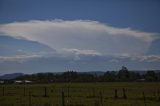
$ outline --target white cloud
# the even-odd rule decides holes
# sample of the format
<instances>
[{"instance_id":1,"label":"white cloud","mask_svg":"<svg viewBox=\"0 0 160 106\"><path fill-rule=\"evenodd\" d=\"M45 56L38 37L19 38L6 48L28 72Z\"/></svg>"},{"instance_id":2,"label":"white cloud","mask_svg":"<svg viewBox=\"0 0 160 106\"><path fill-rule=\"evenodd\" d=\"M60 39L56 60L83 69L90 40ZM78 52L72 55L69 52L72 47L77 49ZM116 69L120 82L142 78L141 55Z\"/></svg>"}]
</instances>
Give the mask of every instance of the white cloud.
<instances>
[{"instance_id":1,"label":"white cloud","mask_svg":"<svg viewBox=\"0 0 160 106\"><path fill-rule=\"evenodd\" d=\"M119 60L128 59L132 61L143 62L160 62L160 55L139 55L135 56L127 55L118 55L120 56L116 55L118 56L111 57L116 59Z\"/></svg>"},{"instance_id":2,"label":"white cloud","mask_svg":"<svg viewBox=\"0 0 160 106\"><path fill-rule=\"evenodd\" d=\"M152 41L156 39L157 33L151 33L134 30L133 30L129 28L118 28L110 26L106 24L101 23L97 21L85 20L74 20L70 21L60 20L53 20L47 21L31 20L33 21L20 22L16 22L5 24L1 24L0 27L0 33L16 37L23 37L27 39L36 41L49 45L49 46L58 50L62 50L64 48L69 51L74 52L78 54L91 54L98 50L95 54L97 53L107 55L127 54L132 55L137 55L144 54L148 49Z\"/></svg>"},{"instance_id":3,"label":"white cloud","mask_svg":"<svg viewBox=\"0 0 160 106\"><path fill-rule=\"evenodd\" d=\"M97 51L93 50L88 50L74 49L69 49L63 48L62 50L58 51L57 50L58 54L61 54L61 57L69 57L74 59L75 60L80 60L81 58L79 57L84 56L102 56L102 54Z\"/></svg>"},{"instance_id":4,"label":"white cloud","mask_svg":"<svg viewBox=\"0 0 160 106\"><path fill-rule=\"evenodd\" d=\"M158 55L149 55L147 56L143 56L139 57L140 59L140 61L147 62L160 62L160 56Z\"/></svg>"},{"instance_id":5,"label":"white cloud","mask_svg":"<svg viewBox=\"0 0 160 106\"><path fill-rule=\"evenodd\" d=\"M61 51L66 52L77 55L92 55L93 56L100 55L102 54L94 50L87 50L73 49L65 49L65 48Z\"/></svg>"},{"instance_id":6,"label":"white cloud","mask_svg":"<svg viewBox=\"0 0 160 106\"><path fill-rule=\"evenodd\" d=\"M44 57L41 55L35 54L33 55L23 55L9 56L0 56L0 63L2 63L8 61L12 61L22 63L26 61L28 61L32 59L40 58Z\"/></svg>"}]
</instances>

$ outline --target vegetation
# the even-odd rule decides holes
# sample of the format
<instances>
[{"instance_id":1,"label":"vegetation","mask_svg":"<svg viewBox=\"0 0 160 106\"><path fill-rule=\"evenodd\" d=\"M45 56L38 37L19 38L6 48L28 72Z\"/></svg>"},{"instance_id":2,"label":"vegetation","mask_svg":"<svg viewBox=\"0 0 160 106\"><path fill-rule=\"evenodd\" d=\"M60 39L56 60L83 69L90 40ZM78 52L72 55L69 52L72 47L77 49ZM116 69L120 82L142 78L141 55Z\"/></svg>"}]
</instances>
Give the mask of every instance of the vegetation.
<instances>
[{"instance_id":1,"label":"vegetation","mask_svg":"<svg viewBox=\"0 0 160 106\"><path fill-rule=\"evenodd\" d=\"M15 83L9 84L0 84L0 106L160 106L160 73L156 73L153 71L148 71L143 75L135 72L129 71L126 67L122 67L118 72L112 71L108 71L101 75L83 73L79 73L72 71L65 72L61 74L45 73L40 73L29 75L25 75L9 81L7 82L11 82L15 80L24 81L24 80L33 81L33 83L28 84L22 83L13 84Z\"/></svg>"},{"instance_id":2,"label":"vegetation","mask_svg":"<svg viewBox=\"0 0 160 106\"><path fill-rule=\"evenodd\" d=\"M45 83L62 82L120 82L143 81L160 81L160 72L158 73L153 72L155 71L147 71L144 75L140 75L140 74L133 71L129 71L127 68L123 66L118 72L112 71L108 71L103 74L105 75L99 75L101 76L91 74L83 73L79 73L72 71L65 72L61 74L47 73L41 73L29 75L26 75L16 78L16 80L30 80L36 83Z\"/></svg>"},{"instance_id":3,"label":"vegetation","mask_svg":"<svg viewBox=\"0 0 160 106\"><path fill-rule=\"evenodd\" d=\"M64 83L42 84L18 84L0 85L0 106L160 106L160 83L158 82L131 82L133 83L127 82L110 82L102 83L99 82L95 83Z\"/></svg>"}]
</instances>

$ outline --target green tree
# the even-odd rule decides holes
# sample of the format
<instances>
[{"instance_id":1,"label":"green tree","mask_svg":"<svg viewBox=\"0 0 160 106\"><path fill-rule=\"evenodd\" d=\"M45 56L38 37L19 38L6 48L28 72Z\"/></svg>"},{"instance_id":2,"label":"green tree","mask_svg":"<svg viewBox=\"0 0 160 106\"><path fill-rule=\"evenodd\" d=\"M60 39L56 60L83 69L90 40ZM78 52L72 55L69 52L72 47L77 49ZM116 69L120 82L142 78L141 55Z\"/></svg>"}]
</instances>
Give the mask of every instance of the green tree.
<instances>
[{"instance_id":1,"label":"green tree","mask_svg":"<svg viewBox=\"0 0 160 106\"><path fill-rule=\"evenodd\" d=\"M160 72L158 73L157 74L157 80L160 81Z\"/></svg>"},{"instance_id":2,"label":"green tree","mask_svg":"<svg viewBox=\"0 0 160 106\"><path fill-rule=\"evenodd\" d=\"M85 74L87 73L83 74L79 74L77 78L76 79L77 82L91 82L95 81L95 77L93 75L89 74Z\"/></svg>"},{"instance_id":3,"label":"green tree","mask_svg":"<svg viewBox=\"0 0 160 106\"><path fill-rule=\"evenodd\" d=\"M134 81L141 78L140 74L135 72L129 72L129 79L130 81Z\"/></svg>"},{"instance_id":4,"label":"green tree","mask_svg":"<svg viewBox=\"0 0 160 106\"><path fill-rule=\"evenodd\" d=\"M153 71L147 71L147 74L146 72L145 77L146 81L157 81L157 76L155 72Z\"/></svg>"},{"instance_id":5,"label":"green tree","mask_svg":"<svg viewBox=\"0 0 160 106\"><path fill-rule=\"evenodd\" d=\"M68 72L64 72L61 76L60 75L62 82L74 82L76 79L78 75L77 76L77 72L71 71L66 71Z\"/></svg>"},{"instance_id":6,"label":"green tree","mask_svg":"<svg viewBox=\"0 0 160 106\"><path fill-rule=\"evenodd\" d=\"M102 77L102 81L109 81L110 82L111 81L115 81L116 80L116 76L114 72L110 72L108 71L105 73L104 74Z\"/></svg>"},{"instance_id":7,"label":"green tree","mask_svg":"<svg viewBox=\"0 0 160 106\"><path fill-rule=\"evenodd\" d=\"M121 70L119 71L117 76L119 81L128 81L129 79L129 72L127 68L128 67L122 66Z\"/></svg>"}]
</instances>

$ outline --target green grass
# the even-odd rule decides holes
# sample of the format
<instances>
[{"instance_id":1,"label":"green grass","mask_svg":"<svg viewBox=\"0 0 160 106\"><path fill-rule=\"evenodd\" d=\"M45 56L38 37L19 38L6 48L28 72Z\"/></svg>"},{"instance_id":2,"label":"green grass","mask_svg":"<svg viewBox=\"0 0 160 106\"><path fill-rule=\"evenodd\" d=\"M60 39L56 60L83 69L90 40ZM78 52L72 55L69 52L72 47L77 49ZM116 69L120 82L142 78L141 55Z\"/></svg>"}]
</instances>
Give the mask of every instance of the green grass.
<instances>
[{"instance_id":1,"label":"green grass","mask_svg":"<svg viewBox=\"0 0 160 106\"><path fill-rule=\"evenodd\" d=\"M107 83L65 83L45 84L24 85L0 85L0 106L29 106L29 92L31 92L31 102L32 106L61 106L62 97L61 94L63 90L64 92L65 98L64 96L66 106L118 106L160 106L160 83L153 82L149 83L145 82L109 82ZM126 92L127 99L123 99L123 93L122 89L125 88ZM117 89L118 98L116 100L114 97L115 93L115 89ZM43 96L45 95L45 86L47 89L47 97ZM143 95L143 91L145 95L145 101ZM3 93L3 87L4 89L4 96ZM25 87L25 91L24 93L24 89Z\"/></svg>"}]
</instances>

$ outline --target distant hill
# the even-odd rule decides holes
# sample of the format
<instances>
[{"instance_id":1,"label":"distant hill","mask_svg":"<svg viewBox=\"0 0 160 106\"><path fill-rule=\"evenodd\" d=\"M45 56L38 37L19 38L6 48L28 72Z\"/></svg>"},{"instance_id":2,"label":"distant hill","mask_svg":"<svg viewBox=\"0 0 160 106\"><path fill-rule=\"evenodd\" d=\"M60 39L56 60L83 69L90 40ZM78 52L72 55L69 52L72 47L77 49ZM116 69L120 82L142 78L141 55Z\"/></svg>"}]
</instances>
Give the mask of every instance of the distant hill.
<instances>
[{"instance_id":1,"label":"distant hill","mask_svg":"<svg viewBox=\"0 0 160 106\"><path fill-rule=\"evenodd\" d=\"M89 71L87 72L77 72L80 73L88 74L100 76L104 74L106 72L102 71Z\"/></svg>"},{"instance_id":2,"label":"distant hill","mask_svg":"<svg viewBox=\"0 0 160 106\"><path fill-rule=\"evenodd\" d=\"M4 80L8 80L13 79L20 76L25 75L22 73L14 73L10 74L5 74L0 76L0 79Z\"/></svg>"},{"instance_id":3,"label":"distant hill","mask_svg":"<svg viewBox=\"0 0 160 106\"><path fill-rule=\"evenodd\" d=\"M147 71L154 71L155 73L159 73L160 71L160 70L143 70L137 71L139 70L130 70L136 73L140 73L138 74L142 75L146 74Z\"/></svg>"},{"instance_id":4,"label":"distant hill","mask_svg":"<svg viewBox=\"0 0 160 106\"><path fill-rule=\"evenodd\" d=\"M20 73L12 73L10 74L5 74L0 76L0 79L4 80L2 79L8 80L17 78L17 77L25 75L26 74ZM103 71L89 71L87 72L76 72L79 74L88 74L93 75L96 76L94 75L99 76L104 75L105 72ZM139 73L141 75L147 74L145 73L148 71L133 71L132 69L132 72ZM63 72L45 72L42 74L51 73L59 75L63 74ZM160 70L152 70L156 73L159 73L160 71ZM118 74L118 71L114 71L115 74ZM37 74L36 72L35 74Z\"/></svg>"}]
</instances>

